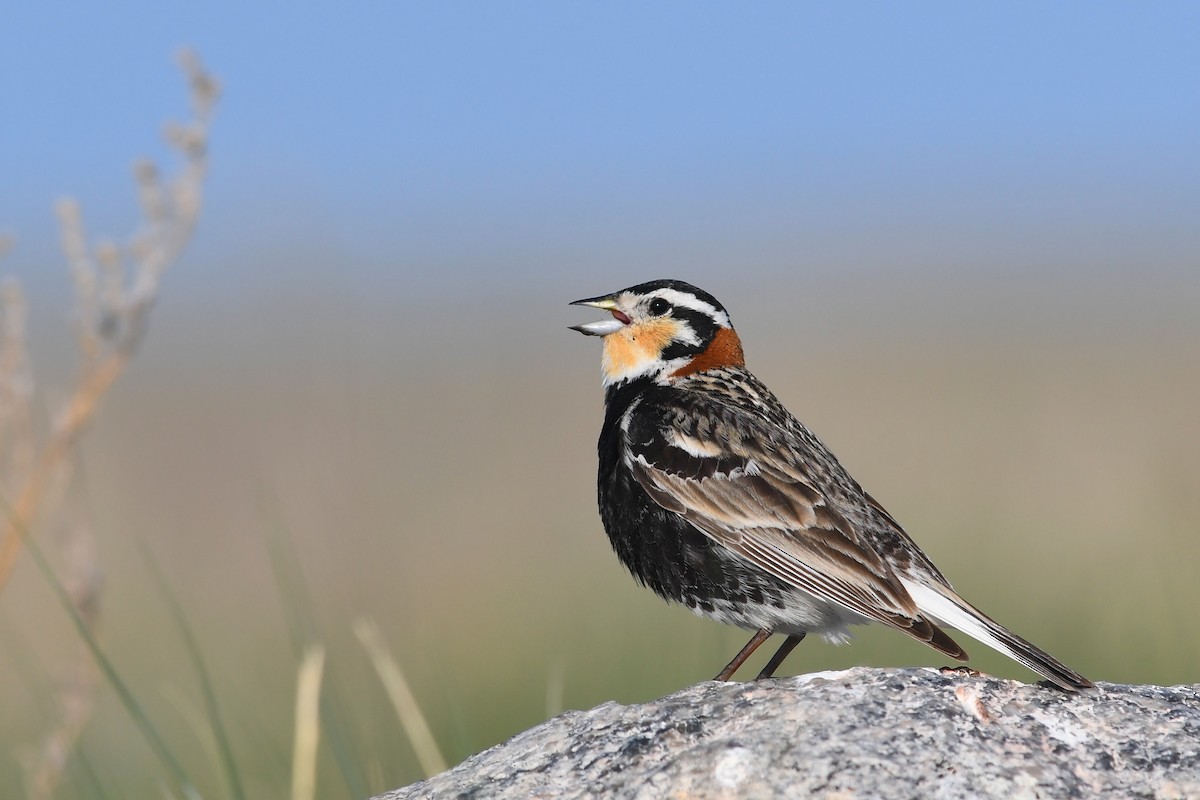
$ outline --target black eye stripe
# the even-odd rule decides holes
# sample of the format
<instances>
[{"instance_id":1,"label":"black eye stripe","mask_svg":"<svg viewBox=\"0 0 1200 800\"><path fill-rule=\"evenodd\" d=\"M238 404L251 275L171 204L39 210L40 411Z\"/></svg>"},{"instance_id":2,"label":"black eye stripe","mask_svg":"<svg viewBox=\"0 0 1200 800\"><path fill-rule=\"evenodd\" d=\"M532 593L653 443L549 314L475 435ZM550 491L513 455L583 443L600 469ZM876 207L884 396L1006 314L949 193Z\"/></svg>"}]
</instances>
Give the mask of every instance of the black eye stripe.
<instances>
[{"instance_id":1,"label":"black eye stripe","mask_svg":"<svg viewBox=\"0 0 1200 800\"><path fill-rule=\"evenodd\" d=\"M694 344L677 340L665 348L661 356L665 360L694 355L703 351L712 341L719 327L710 315L702 312L676 305L673 310L674 318L687 324L695 335L698 342Z\"/></svg>"},{"instance_id":2,"label":"black eye stripe","mask_svg":"<svg viewBox=\"0 0 1200 800\"><path fill-rule=\"evenodd\" d=\"M703 312L676 306L674 310L674 317L689 324L696 336L705 344L715 335L718 326L711 316Z\"/></svg>"}]
</instances>

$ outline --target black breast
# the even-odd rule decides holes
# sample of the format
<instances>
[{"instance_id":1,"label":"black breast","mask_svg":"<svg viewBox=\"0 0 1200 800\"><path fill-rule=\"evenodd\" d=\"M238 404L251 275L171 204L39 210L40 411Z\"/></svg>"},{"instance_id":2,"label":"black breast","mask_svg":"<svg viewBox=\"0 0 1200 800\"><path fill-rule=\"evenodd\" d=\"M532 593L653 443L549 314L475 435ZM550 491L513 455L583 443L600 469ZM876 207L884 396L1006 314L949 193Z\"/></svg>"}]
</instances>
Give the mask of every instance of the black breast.
<instances>
[{"instance_id":1,"label":"black breast","mask_svg":"<svg viewBox=\"0 0 1200 800\"><path fill-rule=\"evenodd\" d=\"M766 604L782 608L783 583L728 553L678 515L659 506L644 491L624 462L621 417L639 397L649 406L662 407L664 398L655 396L675 391L644 379L608 388L606 399L606 417L599 441L598 503L604 528L618 557L636 579L666 599L711 613L714 599L737 603Z\"/></svg>"}]
</instances>

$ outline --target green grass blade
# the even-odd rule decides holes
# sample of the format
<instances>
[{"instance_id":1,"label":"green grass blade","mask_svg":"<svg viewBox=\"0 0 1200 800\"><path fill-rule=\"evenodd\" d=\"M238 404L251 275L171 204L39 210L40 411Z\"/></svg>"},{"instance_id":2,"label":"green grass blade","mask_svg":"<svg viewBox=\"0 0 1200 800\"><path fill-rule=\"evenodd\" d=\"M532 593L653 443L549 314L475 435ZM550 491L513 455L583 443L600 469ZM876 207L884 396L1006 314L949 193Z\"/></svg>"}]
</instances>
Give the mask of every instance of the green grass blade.
<instances>
[{"instance_id":1,"label":"green grass blade","mask_svg":"<svg viewBox=\"0 0 1200 800\"><path fill-rule=\"evenodd\" d=\"M175 623L189 656L198 679L208 721L217 745L220 761L225 774L230 795L237 800L246 800L239 771L221 714L211 677L198 642L182 606L170 588L157 562L149 548L141 541L139 548L156 587Z\"/></svg>"},{"instance_id":2,"label":"green grass blade","mask_svg":"<svg viewBox=\"0 0 1200 800\"><path fill-rule=\"evenodd\" d=\"M3 498L0 503L24 544L25 548L95 660L100 669L141 734L173 779L184 796L193 800L199 800L200 794L147 716L141 705L117 672L115 667L105 654L88 626L72 602L68 593L61 583L38 545L28 533L23 523L15 515L7 499Z\"/></svg>"},{"instance_id":3,"label":"green grass blade","mask_svg":"<svg viewBox=\"0 0 1200 800\"><path fill-rule=\"evenodd\" d=\"M103 800L107 800L108 796L104 790L98 774L83 750L82 746L79 746L75 754L75 759L86 779L90 796Z\"/></svg>"}]
</instances>

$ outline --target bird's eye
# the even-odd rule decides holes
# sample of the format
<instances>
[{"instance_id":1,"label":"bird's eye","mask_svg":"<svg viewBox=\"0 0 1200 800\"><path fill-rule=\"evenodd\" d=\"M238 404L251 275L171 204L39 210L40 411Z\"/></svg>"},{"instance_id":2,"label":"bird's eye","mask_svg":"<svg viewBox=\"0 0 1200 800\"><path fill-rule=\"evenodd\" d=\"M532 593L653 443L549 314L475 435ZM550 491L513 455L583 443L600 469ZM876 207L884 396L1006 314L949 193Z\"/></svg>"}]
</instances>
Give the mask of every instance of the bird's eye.
<instances>
[{"instance_id":1,"label":"bird's eye","mask_svg":"<svg viewBox=\"0 0 1200 800\"><path fill-rule=\"evenodd\" d=\"M662 298L654 298L650 303L648 308L651 314L657 316L661 316L667 314L672 308L669 302Z\"/></svg>"}]
</instances>

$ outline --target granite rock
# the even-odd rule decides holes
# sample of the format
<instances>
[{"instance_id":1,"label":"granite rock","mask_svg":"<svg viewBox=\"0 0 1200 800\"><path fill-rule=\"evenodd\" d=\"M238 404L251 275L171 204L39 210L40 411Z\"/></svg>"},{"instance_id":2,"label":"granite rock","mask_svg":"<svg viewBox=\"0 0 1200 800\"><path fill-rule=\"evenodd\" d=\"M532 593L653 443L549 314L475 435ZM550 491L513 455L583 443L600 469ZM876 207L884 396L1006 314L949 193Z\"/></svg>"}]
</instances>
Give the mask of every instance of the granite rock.
<instances>
[{"instance_id":1,"label":"granite rock","mask_svg":"<svg viewBox=\"0 0 1200 800\"><path fill-rule=\"evenodd\" d=\"M858 669L747 683L701 683L649 703L624 706L611 701L588 711L569 711L472 757L438 776L379 796L378 800L421 798L774 798L1061 798L1107 796L1169 799L1200 798L1200 686L1165 687L1106 684L1077 696L1039 685L926 670Z\"/></svg>"}]
</instances>

